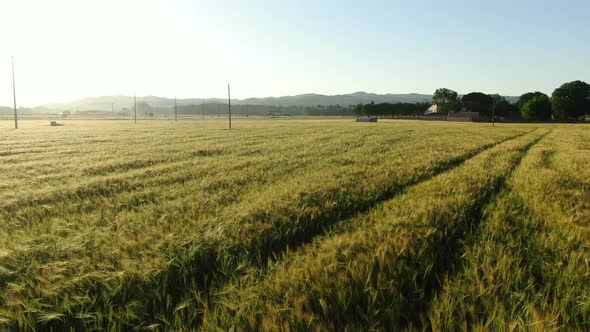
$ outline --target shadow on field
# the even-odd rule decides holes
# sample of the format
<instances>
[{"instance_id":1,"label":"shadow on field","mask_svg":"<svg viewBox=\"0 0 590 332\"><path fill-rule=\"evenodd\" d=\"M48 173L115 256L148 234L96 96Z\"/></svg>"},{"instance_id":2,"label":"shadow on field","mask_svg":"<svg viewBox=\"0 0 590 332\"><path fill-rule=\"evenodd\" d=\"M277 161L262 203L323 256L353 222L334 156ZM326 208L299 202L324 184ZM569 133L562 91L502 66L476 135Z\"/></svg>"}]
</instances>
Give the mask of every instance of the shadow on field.
<instances>
[{"instance_id":1,"label":"shadow on field","mask_svg":"<svg viewBox=\"0 0 590 332\"><path fill-rule=\"evenodd\" d=\"M250 221L270 225L267 229L248 241L225 244L207 237L197 242L186 243L186 247L178 248L180 254L164 269L155 271L147 280L133 274L122 277L115 287L92 280L82 280L73 287L85 289L88 301L65 313L63 321L53 320L47 323L44 328L60 330L69 327L86 328L90 326L105 327L114 321L123 329L133 329L146 322L161 326L170 326L171 322L166 321L164 317L172 317L186 307L183 303L190 303L190 317L183 317L183 321L195 326L200 325L203 303L196 302L210 300L211 293L223 286L233 277L240 275L250 267L260 268L266 266L270 257L278 257L290 248L295 248L310 242L313 238L326 232L329 227L360 213L367 212L378 204L399 194L409 187L457 167L476 155L499 144L529 133L525 132L482 146L475 150L437 165L428 173L413 179L410 183L392 186L372 197L363 197L358 200L353 200L343 194L335 193L344 203L322 212L320 217L289 215L285 220L265 219L272 216L254 215ZM431 272L425 274L424 287L426 293L408 305L406 313L411 326L425 309L439 286L439 279L460 261L460 241L470 232L476 232L483 207L494 197L495 191L490 191L486 196L474 203L465 222L444 231L424 253L430 255L434 254L437 258ZM106 186L102 184L97 188L84 188L81 192L73 191L68 198L79 199L87 195L103 197L122 190L128 190L130 184L124 181ZM75 312L113 312L113 316L98 315L91 324L75 316ZM497 191L505 185L500 180L492 186ZM116 165L125 168L140 167L144 164ZM133 306L133 314L126 315L128 306ZM523 154L533 145L544 136L542 136L527 147ZM420 265L417 270L425 270ZM407 288L408 293L413 288Z\"/></svg>"},{"instance_id":2,"label":"shadow on field","mask_svg":"<svg viewBox=\"0 0 590 332\"><path fill-rule=\"evenodd\" d=\"M406 325L398 327L410 330L428 328L419 320L429 309L434 296L442 287L446 276L460 274L464 268L461 262L461 258L464 253L464 248L472 246L478 240L481 230L480 225L484 220L486 207L494 201L499 193L507 187L507 180L518 166L528 151L549 133L549 131L527 144L506 175L499 178L483 194L478 200L465 211L465 218L456 223L451 223L452 227L436 231L435 241L426 241L425 248L421 251L422 255L412 257L413 268L425 277L414 280L422 283L418 286L410 283L402 287L402 293L408 301L401 316L406 317ZM424 262L431 262L431 264L424 264ZM415 293L416 289L420 293Z\"/></svg>"},{"instance_id":3,"label":"shadow on field","mask_svg":"<svg viewBox=\"0 0 590 332\"><path fill-rule=\"evenodd\" d=\"M366 213L381 203L391 199L413 186L426 181L442 173L447 172L462 165L466 161L483 152L507 141L526 135L531 132L524 132L481 147L471 152L453 159L438 163L431 172L415 178L409 183L388 188L376 197L352 204L344 209L340 208L330 211L318 219L303 218L295 220L287 220L283 222L264 220L264 215L258 218L273 226L258 236L247 247L239 249L250 253L250 260L258 267L264 267L271 258L275 259L289 249L294 249L309 243L317 236L325 234L329 228L357 215Z\"/></svg>"},{"instance_id":4,"label":"shadow on field","mask_svg":"<svg viewBox=\"0 0 590 332\"><path fill-rule=\"evenodd\" d=\"M198 290L198 306L210 305L216 290L220 290L232 279L247 273L253 268L264 269L271 259L280 259L285 251L300 247L312 241L315 237L326 233L330 227L361 213L365 213L379 204L394 197L412 186L459 166L480 153L502 143L530 133L524 132L481 147L462 156L437 164L432 171L414 179L409 183L388 188L374 197L352 202L344 206L336 206L332 209L325 209L320 217L290 215L284 220L275 220L272 215L261 214L254 216L252 222L273 225L249 241L230 244L201 242L198 249L191 250L195 255L191 257L184 257L156 276L152 281L143 283L138 289L160 289L149 303L146 314L152 317L161 312L158 308L164 308L168 315L173 315L176 305L184 300L188 290ZM448 243L440 243L431 250L439 250L438 247L458 247L456 243L464 234L460 228L449 233ZM198 314L190 319L196 327L200 326L203 313L199 310ZM347 201L347 197L335 197L334 201ZM455 262L456 258L452 257L449 261ZM301 199L314 199L313 196ZM479 208L473 214L479 214ZM441 259L449 255L445 253Z\"/></svg>"}]
</instances>

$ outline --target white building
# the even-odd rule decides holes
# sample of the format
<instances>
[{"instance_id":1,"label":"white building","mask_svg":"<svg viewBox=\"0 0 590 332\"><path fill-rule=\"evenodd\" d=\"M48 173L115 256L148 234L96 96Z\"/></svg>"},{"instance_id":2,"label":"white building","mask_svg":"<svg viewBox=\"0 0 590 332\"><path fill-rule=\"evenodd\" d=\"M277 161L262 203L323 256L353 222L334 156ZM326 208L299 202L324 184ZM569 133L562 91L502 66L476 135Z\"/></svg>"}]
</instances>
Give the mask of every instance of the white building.
<instances>
[{"instance_id":1,"label":"white building","mask_svg":"<svg viewBox=\"0 0 590 332\"><path fill-rule=\"evenodd\" d=\"M425 115L433 114L438 113L441 108L436 104L434 104L428 108L424 114Z\"/></svg>"}]
</instances>

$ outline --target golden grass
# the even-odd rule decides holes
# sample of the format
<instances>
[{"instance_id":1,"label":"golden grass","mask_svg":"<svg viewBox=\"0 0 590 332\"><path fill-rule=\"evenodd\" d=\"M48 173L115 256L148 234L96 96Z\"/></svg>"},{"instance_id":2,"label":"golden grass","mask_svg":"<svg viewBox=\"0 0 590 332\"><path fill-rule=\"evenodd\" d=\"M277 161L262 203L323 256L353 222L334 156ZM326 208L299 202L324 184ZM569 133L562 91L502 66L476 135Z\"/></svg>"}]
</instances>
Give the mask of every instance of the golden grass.
<instances>
[{"instance_id":1,"label":"golden grass","mask_svg":"<svg viewBox=\"0 0 590 332\"><path fill-rule=\"evenodd\" d=\"M313 327L321 329L346 329L373 328L400 329L416 318L417 313L426 309L424 305L438 277L454 263L458 241L477 225L482 207L494 192L502 186L504 176L509 173L528 148L542 136L542 130L507 141L479 154L458 167L408 189L404 194L389 201L369 214L360 216L356 229L324 238L287 260L283 260L276 269L260 282L225 294L204 318L207 324L220 324L224 329L232 325L248 327L253 330L264 328L279 328L287 324L295 330ZM226 306L226 302L241 303L237 309Z\"/></svg>"},{"instance_id":2,"label":"golden grass","mask_svg":"<svg viewBox=\"0 0 590 332\"><path fill-rule=\"evenodd\" d=\"M575 216L560 223L577 225L566 233L580 241L588 238L581 230L588 215L587 192L578 186L589 178L577 151L588 148L588 132L584 126L502 125L492 128L484 124L439 123L410 121L387 121L376 124L359 124L346 120L247 120L237 121L235 130L224 130L226 122L213 120L180 122L146 121L137 125L124 121L64 121L64 127L50 127L43 122L23 121L21 131L8 130L8 122L0 122L0 250L0 324L10 329L190 329L198 327L206 329L346 328L357 329L441 326L428 317L445 317L434 309L437 299L444 294L443 277L451 284L456 276L467 241L484 230L490 217L480 217L496 201L495 192L523 187L522 201L543 216L574 208ZM549 175L518 183L520 169L539 169L538 158L543 165L553 165ZM585 309L571 317L572 327L586 319ZM543 187L556 195L549 206L544 203ZM577 138L572 148L567 132ZM524 157L514 176L509 175ZM537 144L538 138L555 129Z\"/></svg>"},{"instance_id":3,"label":"golden grass","mask_svg":"<svg viewBox=\"0 0 590 332\"><path fill-rule=\"evenodd\" d=\"M587 151L590 137L585 127L563 126L557 128L530 151L509 181L509 186L488 209L488 217L480 234L471 240L465 251L463 269L458 275L447 278L443 290L434 301L430 313L422 319L435 330L454 329L461 321L468 329L489 330L586 330L590 328L590 205L590 155Z\"/></svg>"}]
</instances>

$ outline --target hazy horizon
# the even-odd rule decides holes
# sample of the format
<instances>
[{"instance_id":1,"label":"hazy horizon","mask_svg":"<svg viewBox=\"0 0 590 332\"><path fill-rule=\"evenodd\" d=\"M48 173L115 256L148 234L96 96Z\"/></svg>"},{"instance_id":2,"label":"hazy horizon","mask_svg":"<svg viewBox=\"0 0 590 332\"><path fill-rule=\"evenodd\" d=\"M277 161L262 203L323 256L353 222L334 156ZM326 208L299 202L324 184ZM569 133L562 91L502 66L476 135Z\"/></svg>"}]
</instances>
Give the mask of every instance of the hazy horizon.
<instances>
[{"instance_id":1,"label":"hazy horizon","mask_svg":"<svg viewBox=\"0 0 590 332\"><path fill-rule=\"evenodd\" d=\"M549 94L562 83L574 80L590 80L590 69L588 65L590 30L585 27L590 11L590 4L583 1L522 1L516 4L505 0L486 4L456 1L442 3L431 1L402 2L398 1L325 1L319 4L311 1L257 2L233 1L130 1L122 3L115 1L85 2L60 0L51 2L25 1L0 3L3 15L0 24L4 45L0 63L0 105L12 105L12 87L9 56L14 55L18 106L32 107L44 104L70 101L86 97L118 95L150 95L171 98L226 98L228 81L232 84L232 98L273 97L311 93L334 95L365 91L371 93L409 93L432 94L436 88L447 87L463 94L475 91L517 96L529 91L541 91Z\"/></svg>"},{"instance_id":2,"label":"hazy horizon","mask_svg":"<svg viewBox=\"0 0 590 332\"><path fill-rule=\"evenodd\" d=\"M19 104L19 107L30 108L44 107L59 104L65 104L86 101L94 99L115 98L128 98L132 99L135 96L131 95L118 94L116 95L84 96L68 100L54 101L35 105L27 106ZM252 99L269 99L274 98L278 99L288 97L296 97L309 95L313 95L329 97L348 96L360 93L367 93L368 95L372 95L376 93L366 91L355 91L353 92L330 95L318 94L313 92L294 95L284 95L270 96L252 97L236 98L232 95L231 100L242 101ZM227 102L227 94L226 96L214 97L187 96L182 98L176 97L179 101L184 100L195 100L200 103L203 98L208 102L219 99L223 103ZM145 101L145 99L160 98L173 101L175 97L151 95L136 95L137 101ZM381 97L387 95L399 95L408 96L412 95L431 96L433 93L413 93L393 93L375 94ZM8 107L12 108L12 103L9 104L0 104L0 107ZM375 102L379 102L379 97L375 101ZM508 96L512 98L516 96Z\"/></svg>"}]
</instances>

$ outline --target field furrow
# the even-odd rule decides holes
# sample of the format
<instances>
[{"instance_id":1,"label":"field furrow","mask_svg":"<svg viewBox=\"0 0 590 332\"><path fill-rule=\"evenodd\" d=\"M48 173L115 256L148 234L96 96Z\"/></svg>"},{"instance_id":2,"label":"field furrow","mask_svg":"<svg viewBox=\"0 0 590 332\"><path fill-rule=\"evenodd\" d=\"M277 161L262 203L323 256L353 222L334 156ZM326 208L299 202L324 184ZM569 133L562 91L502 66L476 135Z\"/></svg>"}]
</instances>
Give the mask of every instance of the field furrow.
<instances>
[{"instance_id":1,"label":"field furrow","mask_svg":"<svg viewBox=\"0 0 590 332\"><path fill-rule=\"evenodd\" d=\"M135 153L131 154L118 152L113 156L113 150L117 151L117 146L104 148L100 151L89 151L84 154L93 157L69 161L69 167L58 160L49 160L39 164L16 165L8 160L0 165L6 165L1 174L10 175L10 179L2 182L0 189L10 189L3 190L5 199L0 204L5 205L17 201L22 204L28 200L35 204L45 204L52 196L57 198L66 197L77 191L84 192L87 186L93 192L94 188L110 181L134 182L137 186L158 185L158 183L144 183L149 180L156 181L155 177L165 178L177 172L189 172L194 168L208 169L209 172L223 172L234 164L238 165L237 171L249 165L254 165L264 159L274 160L288 153L295 153L295 157L303 157L312 153L309 149L305 149L306 145L315 144L320 151L325 150L327 154L339 152L333 147L347 149L346 145L338 144L339 138L333 135L313 137L309 140L296 140L280 145L269 146L258 155L243 155L242 151L226 143L207 145L200 141L196 148L192 146L180 147L174 142L174 149L155 150L143 149L140 154ZM33 170L23 173L18 172L22 169ZM77 188L71 188L74 182ZM151 142L144 143L149 147Z\"/></svg>"},{"instance_id":2,"label":"field furrow","mask_svg":"<svg viewBox=\"0 0 590 332\"><path fill-rule=\"evenodd\" d=\"M546 132L539 131L500 144L479 154L458 167L408 189L404 194L387 202L380 208L365 216L359 216L358 227L351 232L336 234L313 243L299 253L291 255L288 260L277 262L258 280L256 271L220 290L208 306L204 319L204 329L227 329L233 327L249 330L268 329L398 329L411 324L427 309L430 297L437 288L439 278L459 260L458 244L481 220L481 211L496 191L503 186L505 177L519 162L522 157Z\"/></svg>"},{"instance_id":3,"label":"field furrow","mask_svg":"<svg viewBox=\"0 0 590 332\"><path fill-rule=\"evenodd\" d=\"M147 154L121 155L109 162L97 163L95 158L80 159L75 172L82 178L52 190L39 190L27 183L2 210L3 223L0 238L5 249L0 257L0 299L3 322L14 328L128 328L132 327L189 328L200 324L205 305L198 301L212 297L211 289L221 289L224 284L252 267L264 269L268 260L289 248L305 244L329 226L372 207L413 185L453 168L484 150L494 150L512 140L520 140L531 127L521 126L499 130L478 126L467 129L460 125L447 127L427 123L428 130L418 132L412 123L392 123L377 127L346 125L311 126L291 123L287 126L274 126L272 136L264 126L222 133L208 128L211 136L236 135L217 145L202 146L190 137L180 146L173 141ZM102 150L101 155L125 145L126 136L121 134L120 139ZM100 145L101 132L84 132L83 140L94 140ZM218 154L191 157L189 151L222 151ZM167 161L181 149L189 159L180 161ZM145 130L146 145L154 141ZM145 164L145 160L166 161ZM142 140L134 136L135 145Z\"/></svg>"},{"instance_id":4,"label":"field furrow","mask_svg":"<svg viewBox=\"0 0 590 332\"><path fill-rule=\"evenodd\" d=\"M487 217L480 235L468 240L460 274L446 278L443 289L436 297L428 314L421 317L424 325L434 330L454 330L459 327L469 330L585 330L590 328L590 299L587 286L590 282L590 205L590 186L588 180L590 173L586 167L590 161L588 154L584 154L581 142L587 138L587 131L557 128L532 149L508 181L508 185L496 203L490 206L486 212ZM578 180L572 181L572 175Z\"/></svg>"}]
</instances>

